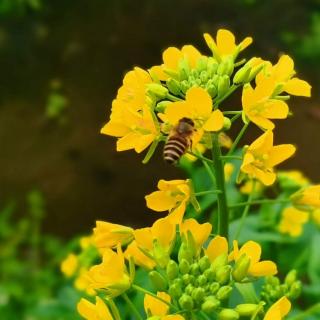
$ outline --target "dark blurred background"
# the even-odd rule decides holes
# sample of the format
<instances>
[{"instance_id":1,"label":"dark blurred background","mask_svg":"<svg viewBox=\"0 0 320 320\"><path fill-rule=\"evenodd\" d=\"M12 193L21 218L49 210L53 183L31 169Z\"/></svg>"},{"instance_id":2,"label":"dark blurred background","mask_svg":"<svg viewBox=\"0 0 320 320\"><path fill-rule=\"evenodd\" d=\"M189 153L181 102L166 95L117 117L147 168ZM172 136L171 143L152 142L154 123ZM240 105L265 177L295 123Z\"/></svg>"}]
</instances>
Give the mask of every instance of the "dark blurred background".
<instances>
[{"instance_id":1,"label":"dark blurred background","mask_svg":"<svg viewBox=\"0 0 320 320\"><path fill-rule=\"evenodd\" d=\"M294 57L299 77L312 83L312 99L295 97L289 103L295 117L277 123L276 143L293 143L299 146L296 156L285 164L284 168L299 168L315 181L320 181L320 113L318 89L320 80L319 70L320 60L320 1L276 0L271 1L251 0L218 1L210 0L149 0L145 1L119 0L68 0L37 1L26 0L27 4L13 11L8 0L2 7L0 30L0 197L1 205L13 198L19 202L31 188L37 188L45 197L47 214L43 227L45 232L69 238L74 234L91 231L96 218L136 226L146 225L159 216L145 208L144 196L154 190L159 178L171 179L184 176L182 172L163 163L160 150L146 166L141 163L143 156L131 151L120 153L115 152L115 138L100 135L100 128L109 118L111 102L121 84L123 75L135 65L145 68L161 63L161 53L166 47L193 44L205 53L209 53L202 37L204 31L216 35L217 29L224 27L233 31L239 41L249 35L254 37L254 44L245 52L246 56L257 55L276 63L280 53L287 53ZM253 128L243 142L251 142L257 135ZM241 108L239 96L228 103Z\"/></svg>"}]
</instances>

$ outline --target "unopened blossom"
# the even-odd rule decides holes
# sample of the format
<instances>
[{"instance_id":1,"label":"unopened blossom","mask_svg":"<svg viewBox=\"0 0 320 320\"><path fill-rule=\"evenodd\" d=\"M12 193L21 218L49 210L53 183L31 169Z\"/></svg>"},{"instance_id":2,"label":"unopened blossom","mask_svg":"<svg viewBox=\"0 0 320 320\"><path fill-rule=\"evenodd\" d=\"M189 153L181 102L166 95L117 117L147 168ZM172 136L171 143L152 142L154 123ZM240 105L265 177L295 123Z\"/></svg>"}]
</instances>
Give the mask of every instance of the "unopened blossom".
<instances>
[{"instance_id":1,"label":"unopened blossom","mask_svg":"<svg viewBox=\"0 0 320 320\"><path fill-rule=\"evenodd\" d=\"M62 272L66 275L64 276L70 277L74 275L79 265L78 258L75 254L71 253L70 253L63 262L62 262L60 267Z\"/></svg>"},{"instance_id":2,"label":"unopened blossom","mask_svg":"<svg viewBox=\"0 0 320 320\"><path fill-rule=\"evenodd\" d=\"M284 296L281 298L272 305L268 310L263 319L264 320L280 320L284 319L286 315L290 312L291 306L291 304L287 297Z\"/></svg>"},{"instance_id":3,"label":"unopened blossom","mask_svg":"<svg viewBox=\"0 0 320 320\"><path fill-rule=\"evenodd\" d=\"M207 32L203 35L208 46L216 57L222 59L228 56L232 56L236 55L247 47L252 43L252 37L247 37L242 41L238 44L236 44L235 36L231 31L224 29L219 29L217 33L216 40L214 40Z\"/></svg>"},{"instance_id":4,"label":"unopened blossom","mask_svg":"<svg viewBox=\"0 0 320 320\"><path fill-rule=\"evenodd\" d=\"M320 208L320 185L312 185L308 187L303 188L305 189L300 190L291 196L292 201L294 205L301 206L303 206L313 208Z\"/></svg>"},{"instance_id":5,"label":"unopened blossom","mask_svg":"<svg viewBox=\"0 0 320 320\"><path fill-rule=\"evenodd\" d=\"M145 197L147 207L155 211L159 212L168 211L172 219L176 221L176 223L180 223L186 209L186 207L190 198L190 180L160 180L158 183L158 191L155 191Z\"/></svg>"},{"instance_id":6,"label":"unopened blossom","mask_svg":"<svg viewBox=\"0 0 320 320\"><path fill-rule=\"evenodd\" d=\"M241 167L241 171L246 174L253 179L257 179L267 186L272 185L276 179L276 175L274 171L274 167L287 159L293 155L296 149L293 145L289 144L276 145L275 147L273 144L273 131L267 131L252 143L246 150Z\"/></svg>"},{"instance_id":7,"label":"unopened blossom","mask_svg":"<svg viewBox=\"0 0 320 320\"><path fill-rule=\"evenodd\" d=\"M286 233L293 237L297 237L301 235L303 228L304 224L308 221L309 217L309 216L308 212L302 211L297 209L293 207L289 207L284 209L282 213L282 217L279 226L279 231L282 233Z\"/></svg>"},{"instance_id":8,"label":"unopened blossom","mask_svg":"<svg viewBox=\"0 0 320 320\"><path fill-rule=\"evenodd\" d=\"M108 308L101 298L100 299L97 295L96 298L96 303L94 304L85 299L83 297L77 305L77 309L79 313L84 319L89 320L113 320L113 318Z\"/></svg>"},{"instance_id":9,"label":"unopened blossom","mask_svg":"<svg viewBox=\"0 0 320 320\"><path fill-rule=\"evenodd\" d=\"M238 243L235 239L233 242L233 250L228 258L236 262L244 256L249 258L250 262L249 267L247 273L248 276L258 277L275 275L277 272L277 267L275 263L271 261L267 260L263 261L260 261L261 255L261 246L257 243L253 241L247 241L239 250Z\"/></svg>"}]
</instances>

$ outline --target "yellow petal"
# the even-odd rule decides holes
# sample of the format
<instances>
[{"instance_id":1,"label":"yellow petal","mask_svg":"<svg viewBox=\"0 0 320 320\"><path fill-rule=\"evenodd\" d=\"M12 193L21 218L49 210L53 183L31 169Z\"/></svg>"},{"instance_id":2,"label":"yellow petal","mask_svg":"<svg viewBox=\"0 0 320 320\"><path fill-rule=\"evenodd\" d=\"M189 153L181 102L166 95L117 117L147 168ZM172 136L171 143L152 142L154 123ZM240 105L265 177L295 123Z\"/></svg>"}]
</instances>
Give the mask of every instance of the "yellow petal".
<instances>
[{"instance_id":1,"label":"yellow petal","mask_svg":"<svg viewBox=\"0 0 320 320\"><path fill-rule=\"evenodd\" d=\"M285 296L281 298L270 307L266 314L264 318L264 320L282 320L289 312L291 308L291 304L289 300Z\"/></svg>"},{"instance_id":2,"label":"yellow petal","mask_svg":"<svg viewBox=\"0 0 320 320\"><path fill-rule=\"evenodd\" d=\"M205 251L206 254L209 258L212 263L216 258L222 254L227 254L228 252L228 243L225 237L217 236L215 238L211 240L206 250Z\"/></svg>"},{"instance_id":3,"label":"yellow petal","mask_svg":"<svg viewBox=\"0 0 320 320\"><path fill-rule=\"evenodd\" d=\"M295 71L294 70L294 63L291 57L287 55L282 55L279 60L277 64L274 66L275 72L275 76L278 81L287 81L290 77L294 75Z\"/></svg>"},{"instance_id":4,"label":"yellow petal","mask_svg":"<svg viewBox=\"0 0 320 320\"><path fill-rule=\"evenodd\" d=\"M274 172L270 171L264 171L260 169L256 168L255 169L253 173L253 177L261 181L265 186L269 186L273 184L274 183L276 179L276 175Z\"/></svg>"},{"instance_id":5,"label":"yellow petal","mask_svg":"<svg viewBox=\"0 0 320 320\"><path fill-rule=\"evenodd\" d=\"M166 315L169 309L169 306L165 303L150 295L146 294L144 297L144 308L147 314L148 315L157 316L161 317ZM171 299L171 298L167 293L163 292L158 292L157 295L160 298L170 303Z\"/></svg>"},{"instance_id":6,"label":"yellow petal","mask_svg":"<svg viewBox=\"0 0 320 320\"><path fill-rule=\"evenodd\" d=\"M140 136L136 133L135 132L131 132L126 135L119 139L118 138L117 145L117 151L124 151L129 150L134 148Z\"/></svg>"},{"instance_id":7,"label":"yellow petal","mask_svg":"<svg viewBox=\"0 0 320 320\"><path fill-rule=\"evenodd\" d=\"M283 119L287 118L289 111L288 105L283 101L279 100L273 99L267 101L264 106L264 110L259 113L260 116L265 117L271 119Z\"/></svg>"},{"instance_id":8,"label":"yellow petal","mask_svg":"<svg viewBox=\"0 0 320 320\"><path fill-rule=\"evenodd\" d=\"M198 116L206 118L211 114L212 110L212 101L211 97L207 92L207 91L201 88L197 87L192 87L194 88L189 89L186 94L186 99L188 106L192 111L193 115L192 118L196 118Z\"/></svg>"},{"instance_id":9,"label":"yellow petal","mask_svg":"<svg viewBox=\"0 0 320 320\"><path fill-rule=\"evenodd\" d=\"M239 44L240 48L241 51L248 47L253 41L252 37L247 37Z\"/></svg>"},{"instance_id":10,"label":"yellow petal","mask_svg":"<svg viewBox=\"0 0 320 320\"><path fill-rule=\"evenodd\" d=\"M179 120L185 117L190 118L192 118L192 112L191 105L184 101L182 102L178 102L170 103L167 107L164 114L166 119L170 124L175 125L179 122Z\"/></svg>"},{"instance_id":11,"label":"yellow petal","mask_svg":"<svg viewBox=\"0 0 320 320\"><path fill-rule=\"evenodd\" d=\"M156 77L158 80L165 81L169 77L165 72L164 74L163 67L164 66L155 66L151 67L149 71L151 75Z\"/></svg>"},{"instance_id":12,"label":"yellow petal","mask_svg":"<svg viewBox=\"0 0 320 320\"><path fill-rule=\"evenodd\" d=\"M248 84L243 87L242 96L242 105L245 112L247 111L249 107L253 105L256 101L255 102L254 90L251 86L251 85Z\"/></svg>"},{"instance_id":13,"label":"yellow petal","mask_svg":"<svg viewBox=\"0 0 320 320\"><path fill-rule=\"evenodd\" d=\"M168 47L163 53L163 60L166 68L173 69L171 70L176 70L178 66L179 61L182 57L182 54L180 50L174 47Z\"/></svg>"},{"instance_id":14,"label":"yellow petal","mask_svg":"<svg viewBox=\"0 0 320 320\"><path fill-rule=\"evenodd\" d=\"M157 187L159 187L157 188L163 191L172 190L176 190L178 186L182 184L186 184L186 180L179 179L171 180L166 180L163 179L159 180Z\"/></svg>"},{"instance_id":15,"label":"yellow petal","mask_svg":"<svg viewBox=\"0 0 320 320\"><path fill-rule=\"evenodd\" d=\"M307 82L303 80L296 78L292 78L285 84L284 89L287 93L298 96L302 96L309 97L311 96L311 85Z\"/></svg>"},{"instance_id":16,"label":"yellow petal","mask_svg":"<svg viewBox=\"0 0 320 320\"><path fill-rule=\"evenodd\" d=\"M255 277L269 276L277 274L277 267L275 263L271 261L262 261L257 263L256 263L252 266L250 266L249 271L250 275L254 276Z\"/></svg>"},{"instance_id":17,"label":"yellow petal","mask_svg":"<svg viewBox=\"0 0 320 320\"><path fill-rule=\"evenodd\" d=\"M180 224L182 221L184 214L186 210L186 203L184 200L183 202L171 211L170 210L170 215L169 213L168 218L171 224L176 225L180 225Z\"/></svg>"},{"instance_id":18,"label":"yellow petal","mask_svg":"<svg viewBox=\"0 0 320 320\"><path fill-rule=\"evenodd\" d=\"M152 193L146 196L145 195L146 203L147 207L155 211L159 212L166 211L170 210L175 207L176 203L176 199L170 195L170 193L163 191L156 191Z\"/></svg>"},{"instance_id":19,"label":"yellow petal","mask_svg":"<svg viewBox=\"0 0 320 320\"><path fill-rule=\"evenodd\" d=\"M155 135L153 134L142 134L144 135L140 135L138 139L135 142L135 144L134 148L137 153L141 153L143 151L154 141L155 137Z\"/></svg>"},{"instance_id":20,"label":"yellow petal","mask_svg":"<svg viewBox=\"0 0 320 320\"><path fill-rule=\"evenodd\" d=\"M167 216L166 218L158 219L153 225L151 229L152 231L153 238L158 240L161 246L166 249L168 250L171 246L176 234L176 226L170 223L170 220Z\"/></svg>"},{"instance_id":21,"label":"yellow petal","mask_svg":"<svg viewBox=\"0 0 320 320\"><path fill-rule=\"evenodd\" d=\"M100 132L103 134L112 136L117 137L121 137L125 135L129 132L129 127L124 124L117 122L115 122L111 120L106 124L103 126Z\"/></svg>"},{"instance_id":22,"label":"yellow petal","mask_svg":"<svg viewBox=\"0 0 320 320\"><path fill-rule=\"evenodd\" d=\"M189 63L191 68L195 68L197 64L197 62L201 56L201 54L194 46L190 45L186 45L182 47L182 53L187 59Z\"/></svg>"},{"instance_id":23,"label":"yellow petal","mask_svg":"<svg viewBox=\"0 0 320 320\"><path fill-rule=\"evenodd\" d=\"M135 264L137 265L145 268L151 270L156 266L156 263L152 259L147 256L139 249L136 241L134 241L130 243L126 250L124 254L126 259L128 259L129 260L131 256L133 259Z\"/></svg>"},{"instance_id":24,"label":"yellow petal","mask_svg":"<svg viewBox=\"0 0 320 320\"><path fill-rule=\"evenodd\" d=\"M133 233L138 246L139 247L141 247L145 249L152 250L153 246L153 239L151 229L151 228L146 227L148 228L145 228L135 229Z\"/></svg>"},{"instance_id":25,"label":"yellow petal","mask_svg":"<svg viewBox=\"0 0 320 320\"><path fill-rule=\"evenodd\" d=\"M256 124L258 126L264 129L269 130L273 130L275 126L273 122L270 120L264 117L260 116L253 116L249 114L247 114L249 120Z\"/></svg>"},{"instance_id":26,"label":"yellow petal","mask_svg":"<svg viewBox=\"0 0 320 320\"><path fill-rule=\"evenodd\" d=\"M259 261L260 260L261 252L261 248L259 244L253 241L248 241L240 248L239 255L240 256L244 254L248 256L250 258L251 264L252 265Z\"/></svg>"},{"instance_id":27,"label":"yellow petal","mask_svg":"<svg viewBox=\"0 0 320 320\"><path fill-rule=\"evenodd\" d=\"M273 132L270 130L268 130L254 141L249 147L248 150L251 151L251 150L256 152L257 153L263 154L267 152L272 148L273 144Z\"/></svg>"},{"instance_id":28,"label":"yellow petal","mask_svg":"<svg viewBox=\"0 0 320 320\"><path fill-rule=\"evenodd\" d=\"M266 163L266 165L271 167L275 166L289 158L295 153L296 149L293 145L289 144L281 144L283 145L278 145L273 147L269 153L268 157L269 157Z\"/></svg>"},{"instance_id":29,"label":"yellow petal","mask_svg":"<svg viewBox=\"0 0 320 320\"><path fill-rule=\"evenodd\" d=\"M216 110L212 112L209 118L204 125L203 128L206 131L211 131L215 132L219 131L223 128L224 122L224 118L223 114L220 110Z\"/></svg>"},{"instance_id":30,"label":"yellow petal","mask_svg":"<svg viewBox=\"0 0 320 320\"><path fill-rule=\"evenodd\" d=\"M219 29L217 33L217 45L219 52L220 55L223 56L233 54L234 50L236 49L235 40L233 33L228 30L224 29Z\"/></svg>"}]
</instances>

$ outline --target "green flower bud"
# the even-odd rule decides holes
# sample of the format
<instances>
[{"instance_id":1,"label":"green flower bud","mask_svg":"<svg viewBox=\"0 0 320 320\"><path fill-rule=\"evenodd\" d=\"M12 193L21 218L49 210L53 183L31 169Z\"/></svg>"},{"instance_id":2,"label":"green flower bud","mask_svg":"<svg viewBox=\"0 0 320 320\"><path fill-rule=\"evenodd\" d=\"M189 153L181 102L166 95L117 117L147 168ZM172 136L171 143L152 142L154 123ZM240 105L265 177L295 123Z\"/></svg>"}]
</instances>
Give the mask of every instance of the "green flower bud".
<instances>
[{"instance_id":1,"label":"green flower bud","mask_svg":"<svg viewBox=\"0 0 320 320\"><path fill-rule=\"evenodd\" d=\"M197 69L193 69L192 71L191 69L191 74L194 78L198 78L199 76L199 71Z\"/></svg>"},{"instance_id":2,"label":"green flower bud","mask_svg":"<svg viewBox=\"0 0 320 320\"><path fill-rule=\"evenodd\" d=\"M201 309L202 311L208 314L212 314L220 305L220 301L213 296L208 296L210 297L207 297L203 303L202 302Z\"/></svg>"},{"instance_id":3,"label":"green flower bud","mask_svg":"<svg viewBox=\"0 0 320 320\"><path fill-rule=\"evenodd\" d=\"M170 256L168 252L163 248L157 239L156 238L153 242L153 248L154 258L158 265L162 268L166 268L166 267L170 260Z\"/></svg>"},{"instance_id":4,"label":"green flower bud","mask_svg":"<svg viewBox=\"0 0 320 320\"><path fill-rule=\"evenodd\" d=\"M230 295L232 291L232 287L230 286L224 286L220 288L217 293L216 296L219 300L223 300L227 299Z\"/></svg>"},{"instance_id":5,"label":"green flower bud","mask_svg":"<svg viewBox=\"0 0 320 320\"><path fill-rule=\"evenodd\" d=\"M250 260L246 255L242 255L237 261L234 267L234 269L232 273L232 275L235 280L235 281L240 282L247 276L248 270L250 266Z\"/></svg>"},{"instance_id":6,"label":"green flower bud","mask_svg":"<svg viewBox=\"0 0 320 320\"><path fill-rule=\"evenodd\" d=\"M238 84L243 84L247 83L250 75L251 69L252 68L248 65L245 65L237 71L233 78L233 83Z\"/></svg>"},{"instance_id":7,"label":"green flower bud","mask_svg":"<svg viewBox=\"0 0 320 320\"><path fill-rule=\"evenodd\" d=\"M205 56L201 57L197 60L196 69L201 73L202 71L206 71L207 69L208 60Z\"/></svg>"},{"instance_id":8,"label":"green flower bud","mask_svg":"<svg viewBox=\"0 0 320 320\"><path fill-rule=\"evenodd\" d=\"M190 283L193 283L194 281L194 276L193 276L189 274L184 274L181 278L184 284L187 285Z\"/></svg>"},{"instance_id":9,"label":"green flower bud","mask_svg":"<svg viewBox=\"0 0 320 320\"><path fill-rule=\"evenodd\" d=\"M166 83L168 88L170 92L174 94L175 95L179 95L181 93L180 89L180 85L178 81L174 79L170 78L166 81Z\"/></svg>"},{"instance_id":10,"label":"green flower bud","mask_svg":"<svg viewBox=\"0 0 320 320\"><path fill-rule=\"evenodd\" d=\"M155 108L155 110L158 112L162 112L160 113L164 112L167 107L170 103L173 103L170 101L165 100L163 101L158 102Z\"/></svg>"},{"instance_id":11,"label":"green flower bud","mask_svg":"<svg viewBox=\"0 0 320 320\"><path fill-rule=\"evenodd\" d=\"M290 286L296 281L297 277L297 271L293 269L293 270L290 271L285 278L285 283L289 286Z\"/></svg>"},{"instance_id":12,"label":"green flower bud","mask_svg":"<svg viewBox=\"0 0 320 320\"><path fill-rule=\"evenodd\" d=\"M213 99L217 94L218 91L216 86L213 84L208 85L207 83L206 88L206 90Z\"/></svg>"},{"instance_id":13,"label":"green flower bud","mask_svg":"<svg viewBox=\"0 0 320 320\"><path fill-rule=\"evenodd\" d=\"M230 276L232 268L230 265L226 265L222 267L219 267L216 272L216 279L222 286L230 281Z\"/></svg>"},{"instance_id":14,"label":"green flower bud","mask_svg":"<svg viewBox=\"0 0 320 320\"><path fill-rule=\"evenodd\" d=\"M207 278L203 275L199 275L197 279L197 284L198 282L199 286L204 286L207 282Z\"/></svg>"},{"instance_id":15,"label":"green flower bud","mask_svg":"<svg viewBox=\"0 0 320 320\"><path fill-rule=\"evenodd\" d=\"M291 286L288 294L286 295L291 299L296 299L301 295L302 287L301 281L295 281Z\"/></svg>"},{"instance_id":16,"label":"green flower bud","mask_svg":"<svg viewBox=\"0 0 320 320\"><path fill-rule=\"evenodd\" d=\"M210 268L206 270L205 270L203 274L204 274L204 276L209 280L207 281L211 282L215 279L215 275L214 271Z\"/></svg>"},{"instance_id":17,"label":"green flower bud","mask_svg":"<svg viewBox=\"0 0 320 320\"><path fill-rule=\"evenodd\" d=\"M193 251L188 247L187 243L183 242L182 243L179 250L178 255L178 259L180 263L183 259L184 259L188 261L190 263L192 263L193 257Z\"/></svg>"},{"instance_id":18,"label":"green flower bud","mask_svg":"<svg viewBox=\"0 0 320 320\"><path fill-rule=\"evenodd\" d=\"M147 93L153 95L158 98L161 99L165 98L166 97L168 93L168 89L161 85L156 83L149 83L151 84L147 84Z\"/></svg>"},{"instance_id":19,"label":"green flower bud","mask_svg":"<svg viewBox=\"0 0 320 320\"><path fill-rule=\"evenodd\" d=\"M218 97L223 97L226 93L228 90L230 86L230 80L229 76L225 75L224 75L220 77L218 81Z\"/></svg>"},{"instance_id":20,"label":"green flower bud","mask_svg":"<svg viewBox=\"0 0 320 320\"><path fill-rule=\"evenodd\" d=\"M213 295L214 294L219 290L220 286L221 285L217 282L212 282L214 283L211 283L210 287L210 291Z\"/></svg>"},{"instance_id":21,"label":"green flower bud","mask_svg":"<svg viewBox=\"0 0 320 320\"><path fill-rule=\"evenodd\" d=\"M280 298L282 296L284 295L288 292L289 288L286 284L282 284L278 287L274 289L277 290Z\"/></svg>"},{"instance_id":22,"label":"green flower bud","mask_svg":"<svg viewBox=\"0 0 320 320\"><path fill-rule=\"evenodd\" d=\"M183 80L180 84L180 88L183 93L185 94L188 90L190 87L190 85L188 81L187 80Z\"/></svg>"},{"instance_id":23,"label":"green flower bud","mask_svg":"<svg viewBox=\"0 0 320 320\"><path fill-rule=\"evenodd\" d=\"M168 290L169 295L174 298L177 299L182 295L182 291L181 286L176 283L171 284Z\"/></svg>"},{"instance_id":24,"label":"green flower bud","mask_svg":"<svg viewBox=\"0 0 320 320\"><path fill-rule=\"evenodd\" d=\"M190 68L187 60L185 59L181 59L179 62L178 68L179 70L179 79L187 79L190 73Z\"/></svg>"},{"instance_id":25,"label":"green flower bud","mask_svg":"<svg viewBox=\"0 0 320 320\"><path fill-rule=\"evenodd\" d=\"M202 82L200 78L197 78L195 81L195 85L200 86L201 86Z\"/></svg>"},{"instance_id":26,"label":"green flower bud","mask_svg":"<svg viewBox=\"0 0 320 320\"><path fill-rule=\"evenodd\" d=\"M200 268L198 263L193 263L190 268L190 273L195 276L201 275L200 274Z\"/></svg>"},{"instance_id":27,"label":"green flower bud","mask_svg":"<svg viewBox=\"0 0 320 320\"><path fill-rule=\"evenodd\" d=\"M235 320L239 319L239 315L238 312L232 309L224 309L219 313L218 318L218 320Z\"/></svg>"},{"instance_id":28,"label":"green flower bud","mask_svg":"<svg viewBox=\"0 0 320 320\"><path fill-rule=\"evenodd\" d=\"M183 285L183 280L181 278L177 278L173 280L173 284L174 283L182 287Z\"/></svg>"},{"instance_id":29,"label":"green flower bud","mask_svg":"<svg viewBox=\"0 0 320 320\"><path fill-rule=\"evenodd\" d=\"M215 259L211 265L211 268L215 273L217 269L226 265L227 265L228 259L228 257L226 253L224 253L222 254Z\"/></svg>"},{"instance_id":30,"label":"green flower bud","mask_svg":"<svg viewBox=\"0 0 320 320\"><path fill-rule=\"evenodd\" d=\"M219 64L217 62L214 58L210 57L209 59L208 57L207 70L207 71L211 77L216 74Z\"/></svg>"},{"instance_id":31,"label":"green flower bud","mask_svg":"<svg viewBox=\"0 0 320 320\"><path fill-rule=\"evenodd\" d=\"M179 274L179 269L178 265L174 260L170 260L167 265L166 269L166 273L169 280L172 280L176 278Z\"/></svg>"},{"instance_id":32,"label":"green flower bud","mask_svg":"<svg viewBox=\"0 0 320 320\"><path fill-rule=\"evenodd\" d=\"M202 288L199 287L194 289L191 295L196 304L201 304L205 296L205 290Z\"/></svg>"},{"instance_id":33,"label":"green flower bud","mask_svg":"<svg viewBox=\"0 0 320 320\"><path fill-rule=\"evenodd\" d=\"M224 117L224 122L223 129L226 131L230 129L232 124L231 121L228 117Z\"/></svg>"},{"instance_id":34,"label":"green flower bud","mask_svg":"<svg viewBox=\"0 0 320 320\"><path fill-rule=\"evenodd\" d=\"M217 74L223 76L221 75L225 75L230 76L233 72L234 68L234 64L232 58L226 58L228 59L224 59L219 65L217 70Z\"/></svg>"},{"instance_id":35,"label":"green flower bud","mask_svg":"<svg viewBox=\"0 0 320 320\"><path fill-rule=\"evenodd\" d=\"M191 311L193 309L194 305L193 299L191 298L192 297L186 294L184 294L180 297L179 302L179 304L181 308L186 310Z\"/></svg>"},{"instance_id":36,"label":"green flower bud","mask_svg":"<svg viewBox=\"0 0 320 320\"><path fill-rule=\"evenodd\" d=\"M168 284L165 278L158 272L153 270L154 271L149 272L149 278L156 291L165 291L167 288Z\"/></svg>"},{"instance_id":37,"label":"green flower bud","mask_svg":"<svg viewBox=\"0 0 320 320\"><path fill-rule=\"evenodd\" d=\"M207 257L209 256L203 256L199 261L198 263L201 271L203 272L209 268L211 263L210 262L209 258Z\"/></svg>"},{"instance_id":38,"label":"green flower bud","mask_svg":"<svg viewBox=\"0 0 320 320\"><path fill-rule=\"evenodd\" d=\"M256 67L252 68L249 76L247 80L247 82L251 82L262 69L264 68L265 64L263 63L261 64ZM248 64L250 61L249 59Z\"/></svg>"},{"instance_id":39,"label":"green flower bud","mask_svg":"<svg viewBox=\"0 0 320 320\"><path fill-rule=\"evenodd\" d=\"M188 293L186 294L191 295L192 293L195 289L196 288L192 285L194 284L189 283L186 287L185 289L185 293Z\"/></svg>"},{"instance_id":40,"label":"green flower bud","mask_svg":"<svg viewBox=\"0 0 320 320\"><path fill-rule=\"evenodd\" d=\"M248 317L253 315L256 311L259 306L260 305L255 304L251 304L247 303L249 304L240 304L235 307L235 311L239 313L240 316Z\"/></svg>"},{"instance_id":41,"label":"green flower bud","mask_svg":"<svg viewBox=\"0 0 320 320\"><path fill-rule=\"evenodd\" d=\"M207 71L202 71L200 74L200 79L202 83L206 84L209 79L209 75Z\"/></svg>"},{"instance_id":42,"label":"green flower bud","mask_svg":"<svg viewBox=\"0 0 320 320\"><path fill-rule=\"evenodd\" d=\"M270 285L272 286L270 287L274 287L280 285L280 281L279 278L278 278L274 276L270 276L266 278L266 283Z\"/></svg>"},{"instance_id":43,"label":"green flower bud","mask_svg":"<svg viewBox=\"0 0 320 320\"><path fill-rule=\"evenodd\" d=\"M190 269L190 265L188 261L186 259L182 259L179 264L179 269L182 274L186 274L188 273Z\"/></svg>"}]
</instances>

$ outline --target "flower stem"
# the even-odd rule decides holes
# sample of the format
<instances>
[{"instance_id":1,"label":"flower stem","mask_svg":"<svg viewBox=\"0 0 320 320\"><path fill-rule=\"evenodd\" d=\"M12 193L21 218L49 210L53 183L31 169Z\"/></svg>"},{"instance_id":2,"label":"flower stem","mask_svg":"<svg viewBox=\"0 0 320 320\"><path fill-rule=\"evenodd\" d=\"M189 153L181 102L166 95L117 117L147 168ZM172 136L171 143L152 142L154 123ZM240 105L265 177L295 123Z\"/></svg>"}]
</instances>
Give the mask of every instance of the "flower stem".
<instances>
[{"instance_id":1,"label":"flower stem","mask_svg":"<svg viewBox=\"0 0 320 320\"><path fill-rule=\"evenodd\" d=\"M240 85L235 85L233 84L226 93L226 94L219 99L218 98L214 105L214 109L217 109L220 103L223 101L236 90L239 86Z\"/></svg>"},{"instance_id":2,"label":"flower stem","mask_svg":"<svg viewBox=\"0 0 320 320\"><path fill-rule=\"evenodd\" d=\"M209 194L216 194L221 193L221 190L208 190L206 191L202 191L194 193L195 196L201 196Z\"/></svg>"},{"instance_id":3,"label":"flower stem","mask_svg":"<svg viewBox=\"0 0 320 320\"><path fill-rule=\"evenodd\" d=\"M164 303L170 307L175 310L178 310L178 308L173 305L169 302L161 298L155 294L137 285L134 284L133 283L132 288L145 294L147 294Z\"/></svg>"},{"instance_id":4,"label":"flower stem","mask_svg":"<svg viewBox=\"0 0 320 320\"><path fill-rule=\"evenodd\" d=\"M125 300L127 304L130 308L136 317L137 319L142 320L143 320L143 319L139 312L136 308L135 306L125 292L124 294L123 292L122 296L124 300Z\"/></svg>"},{"instance_id":5,"label":"flower stem","mask_svg":"<svg viewBox=\"0 0 320 320\"><path fill-rule=\"evenodd\" d=\"M225 185L224 166L223 160L221 158L221 151L219 143L219 138L218 134L213 134L212 149L212 155L214 163L213 162L215 172L216 188L222 192L217 194L218 204L218 234L224 237L228 238L228 228L229 220L228 209L226 193Z\"/></svg>"},{"instance_id":6,"label":"flower stem","mask_svg":"<svg viewBox=\"0 0 320 320\"><path fill-rule=\"evenodd\" d=\"M224 159L228 160L228 159L232 160L232 159L236 160L240 160L244 159L240 156L230 156L226 155L228 156L222 156L219 158Z\"/></svg>"},{"instance_id":7,"label":"flower stem","mask_svg":"<svg viewBox=\"0 0 320 320\"><path fill-rule=\"evenodd\" d=\"M168 93L166 97L171 100L177 102L175 101L179 101L184 100L180 98Z\"/></svg>"},{"instance_id":8,"label":"flower stem","mask_svg":"<svg viewBox=\"0 0 320 320\"><path fill-rule=\"evenodd\" d=\"M227 155L232 155L232 154L236 148L238 144L243 136L248 127L250 122L246 123L245 124L241 130L239 134L232 145Z\"/></svg>"},{"instance_id":9,"label":"flower stem","mask_svg":"<svg viewBox=\"0 0 320 320\"><path fill-rule=\"evenodd\" d=\"M187 151L187 153L197 158L197 159L205 161L210 163L214 162L210 159L205 157L198 153L194 153L190 151Z\"/></svg>"},{"instance_id":10,"label":"flower stem","mask_svg":"<svg viewBox=\"0 0 320 320\"><path fill-rule=\"evenodd\" d=\"M291 199L262 199L260 200L259 200L243 202L235 204L229 205L229 208L235 208L249 205L264 204L268 203L272 204L281 203L287 203L291 201Z\"/></svg>"}]
</instances>

